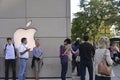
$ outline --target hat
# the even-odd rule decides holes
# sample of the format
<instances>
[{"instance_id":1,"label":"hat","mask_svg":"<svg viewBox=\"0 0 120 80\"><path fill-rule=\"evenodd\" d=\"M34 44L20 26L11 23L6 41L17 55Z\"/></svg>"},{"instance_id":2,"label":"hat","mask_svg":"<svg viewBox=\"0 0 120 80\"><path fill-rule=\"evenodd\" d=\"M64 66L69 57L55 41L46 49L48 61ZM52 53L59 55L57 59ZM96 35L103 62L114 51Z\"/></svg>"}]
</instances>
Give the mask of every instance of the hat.
<instances>
[{"instance_id":1,"label":"hat","mask_svg":"<svg viewBox=\"0 0 120 80\"><path fill-rule=\"evenodd\" d=\"M76 40L80 40L79 36L78 38L77 36Z\"/></svg>"}]
</instances>

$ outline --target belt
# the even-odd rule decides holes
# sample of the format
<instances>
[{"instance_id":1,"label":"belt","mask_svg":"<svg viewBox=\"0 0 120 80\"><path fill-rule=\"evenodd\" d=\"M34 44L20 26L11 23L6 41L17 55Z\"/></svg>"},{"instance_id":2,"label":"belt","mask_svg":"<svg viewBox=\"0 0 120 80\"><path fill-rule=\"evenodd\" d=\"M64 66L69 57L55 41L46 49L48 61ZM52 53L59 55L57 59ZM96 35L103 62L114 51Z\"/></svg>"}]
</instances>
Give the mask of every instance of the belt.
<instances>
[{"instance_id":1,"label":"belt","mask_svg":"<svg viewBox=\"0 0 120 80\"><path fill-rule=\"evenodd\" d=\"M28 60L28 58L19 58L21 59Z\"/></svg>"}]
</instances>

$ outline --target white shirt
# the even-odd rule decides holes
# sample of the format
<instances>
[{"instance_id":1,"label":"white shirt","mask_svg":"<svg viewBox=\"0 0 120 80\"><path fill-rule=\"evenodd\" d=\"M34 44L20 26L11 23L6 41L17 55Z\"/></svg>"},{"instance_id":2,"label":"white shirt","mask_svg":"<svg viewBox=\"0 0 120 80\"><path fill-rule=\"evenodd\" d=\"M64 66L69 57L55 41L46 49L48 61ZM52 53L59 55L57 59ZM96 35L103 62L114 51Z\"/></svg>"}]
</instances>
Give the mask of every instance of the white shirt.
<instances>
[{"instance_id":1,"label":"white shirt","mask_svg":"<svg viewBox=\"0 0 120 80\"><path fill-rule=\"evenodd\" d=\"M13 44L9 45L10 44L6 44L4 47L5 51L5 59L15 59L15 53Z\"/></svg>"},{"instance_id":2,"label":"white shirt","mask_svg":"<svg viewBox=\"0 0 120 80\"><path fill-rule=\"evenodd\" d=\"M27 52L22 55L20 53L21 52L25 51L27 49L25 45L23 44L21 44L18 49L19 53L19 55L20 58L24 58L28 59L29 57L29 53Z\"/></svg>"}]
</instances>

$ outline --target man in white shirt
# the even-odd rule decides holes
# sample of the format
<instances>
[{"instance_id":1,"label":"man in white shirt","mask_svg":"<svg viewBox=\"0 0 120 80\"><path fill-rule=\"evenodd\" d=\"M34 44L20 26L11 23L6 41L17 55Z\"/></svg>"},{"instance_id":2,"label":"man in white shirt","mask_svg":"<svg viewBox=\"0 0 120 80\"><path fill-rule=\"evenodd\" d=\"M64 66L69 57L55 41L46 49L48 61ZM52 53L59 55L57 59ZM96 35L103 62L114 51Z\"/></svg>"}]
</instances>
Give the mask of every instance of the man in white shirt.
<instances>
[{"instance_id":1,"label":"man in white shirt","mask_svg":"<svg viewBox=\"0 0 120 80\"><path fill-rule=\"evenodd\" d=\"M16 54L16 50L14 44L12 43L12 39L11 38L7 38L7 44L5 44L4 48L5 62L5 80L8 80L9 72L9 65L11 64L13 76L13 80L16 80L16 60L15 62Z\"/></svg>"},{"instance_id":2,"label":"man in white shirt","mask_svg":"<svg viewBox=\"0 0 120 80\"><path fill-rule=\"evenodd\" d=\"M20 64L19 72L18 79L19 80L25 80L26 76L26 72L28 61L29 55L30 47L29 49L27 48L26 47L27 42L27 38L22 38L21 40L21 44L18 49L19 53L20 62L19 60Z\"/></svg>"}]
</instances>

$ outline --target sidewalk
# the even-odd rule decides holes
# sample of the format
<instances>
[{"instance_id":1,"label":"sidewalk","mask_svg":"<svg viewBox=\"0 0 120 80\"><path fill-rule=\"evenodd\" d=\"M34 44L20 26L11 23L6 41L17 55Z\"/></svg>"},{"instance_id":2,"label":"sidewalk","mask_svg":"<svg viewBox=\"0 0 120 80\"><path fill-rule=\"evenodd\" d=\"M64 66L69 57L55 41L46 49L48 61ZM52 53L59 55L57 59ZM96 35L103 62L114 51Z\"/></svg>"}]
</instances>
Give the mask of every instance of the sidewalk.
<instances>
[{"instance_id":1,"label":"sidewalk","mask_svg":"<svg viewBox=\"0 0 120 80\"><path fill-rule=\"evenodd\" d=\"M113 67L113 70L115 74L115 77L111 77L113 78L110 80L120 80L120 64L118 65ZM79 79L81 78L76 76L76 72L72 74L72 79L66 79L69 80L81 80ZM42 80L62 80L60 79L39 79ZM89 80L88 71L86 75L86 80ZM25 79L28 80L36 80L34 79Z\"/></svg>"},{"instance_id":2,"label":"sidewalk","mask_svg":"<svg viewBox=\"0 0 120 80\"><path fill-rule=\"evenodd\" d=\"M115 74L115 77L111 77L113 78L110 80L120 80L120 65L117 65L113 67L113 70ZM80 80L80 78L76 76L75 77L76 73L73 73L73 80ZM86 80L89 80L88 71L87 73Z\"/></svg>"}]
</instances>

